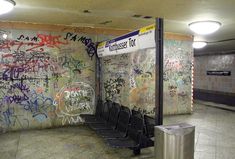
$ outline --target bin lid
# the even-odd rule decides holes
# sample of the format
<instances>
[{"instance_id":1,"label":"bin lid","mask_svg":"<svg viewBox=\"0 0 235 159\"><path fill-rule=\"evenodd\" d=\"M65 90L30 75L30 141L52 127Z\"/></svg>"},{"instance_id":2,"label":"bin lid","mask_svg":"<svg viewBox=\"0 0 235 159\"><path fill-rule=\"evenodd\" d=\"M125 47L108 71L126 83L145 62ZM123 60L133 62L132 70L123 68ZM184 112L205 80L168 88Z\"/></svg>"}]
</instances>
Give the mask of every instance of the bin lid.
<instances>
[{"instance_id":1,"label":"bin lid","mask_svg":"<svg viewBox=\"0 0 235 159\"><path fill-rule=\"evenodd\" d=\"M178 135L184 135L189 133L193 131L194 129L195 131L195 126L191 125L187 123L178 123L180 124L167 125L155 126L155 129L159 129L159 130L169 134Z\"/></svg>"}]
</instances>

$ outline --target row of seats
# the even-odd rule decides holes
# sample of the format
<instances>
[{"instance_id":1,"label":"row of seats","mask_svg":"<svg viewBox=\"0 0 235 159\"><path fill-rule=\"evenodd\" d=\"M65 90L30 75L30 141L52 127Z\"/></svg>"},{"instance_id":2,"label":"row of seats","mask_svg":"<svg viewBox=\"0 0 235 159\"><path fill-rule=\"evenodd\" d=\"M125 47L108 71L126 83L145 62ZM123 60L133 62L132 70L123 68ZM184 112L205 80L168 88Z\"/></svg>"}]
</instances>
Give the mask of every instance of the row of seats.
<instances>
[{"instance_id":1,"label":"row of seats","mask_svg":"<svg viewBox=\"0 0 235 159\"><path fill-rule=\"evenodd\" d=\"M98 135L103 137L109 146L117 148L128 148L132 149L135 155L140 154L142 148L149 147L154 145L154 141L152 139L154 135L154 128L155 122L154 118L150 117L146 115L142 115L139 111L131 110L128 107L122 106L119 104L108 100L103 103L103 101L98 101L97 104L96 111L94 115L88 114L81 114L81 116L85 122L91 129L95 130Z\"/></svg>"}]
</instances>

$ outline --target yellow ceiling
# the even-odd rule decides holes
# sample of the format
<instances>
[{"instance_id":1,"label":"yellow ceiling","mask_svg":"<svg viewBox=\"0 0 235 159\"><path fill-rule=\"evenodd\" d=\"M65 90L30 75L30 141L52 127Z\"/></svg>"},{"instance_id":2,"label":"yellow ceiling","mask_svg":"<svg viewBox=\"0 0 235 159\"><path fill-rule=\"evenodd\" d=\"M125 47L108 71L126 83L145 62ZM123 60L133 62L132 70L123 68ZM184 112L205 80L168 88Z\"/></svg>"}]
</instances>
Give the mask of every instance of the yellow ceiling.
<instances>
[{"instance_id":1,"label":"yellow ceiling","mask_svg":"<svg viewBox=\"0 0 235 159\"><path fill-rule=\"evenodd\" d=\"M201 20L214 20L219 21L223 24L221 29L213 35L205 36L194 35L196 40L201 40L214 41L232 38L235 38L235 31L234 27L235 19L235 0L127 0L52 0L15 0L16 4L15 9L10 13L0 16L0 21L17 21L52 24L59 24L79 26L101 27L125 29L135 29L153 23L154 21L154 17L162 17L165 21L165 31L186 34L194 34L188 29L188 24L194 21ZM231 44L224 43L215 45L229 49L233 49ZM214 47L207 46L207 51L212 51ZM149 19L144 19L143 16L152 16L153 18ZM139 18L132 17L133 15L143 15ZM84 13L84 10L89 10L91 13ZM107 21L108 24L101 24Z\"/></svg>"}]
</instances>

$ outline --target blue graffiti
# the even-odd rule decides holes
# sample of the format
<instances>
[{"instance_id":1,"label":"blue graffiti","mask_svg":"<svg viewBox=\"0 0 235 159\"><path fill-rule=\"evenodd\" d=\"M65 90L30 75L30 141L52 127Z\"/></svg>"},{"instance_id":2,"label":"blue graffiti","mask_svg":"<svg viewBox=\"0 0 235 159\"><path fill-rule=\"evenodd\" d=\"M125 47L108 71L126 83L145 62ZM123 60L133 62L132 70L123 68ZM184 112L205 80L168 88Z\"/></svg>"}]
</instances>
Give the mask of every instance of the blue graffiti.
<instances>
[{"instance_id":1,"label":"blue graffiti","mask_svg":"<svg viewBox=\"0 0 235 159\"><path fill-rule=\"evenodd\" d=\"M39 122L43 122L47 119L47 115L44 113L40 113L36 114L33 114L33 116L31 116Z\"/></svg>"},{"instance_id":2,"label":"blue graffiti","mask_svg":"<svg viewBox=\"0 0 235 159\"><path fill-rule=\"evenodd\" d=\"M49 97L47 97L42 94L37 94L34 90L29 100L25 101L23 101L19 104L27 111L30 111L33 115L34 118L36 118L36 120L41 121L46 120L47 116L47 112L54 111L56 109L53 104L53 99Z\"/></svg>"},{"instance_id":3,"label":"blue graffiti","mask_svg":"<svg viewBox=\"0 0 235 159\"><path fill-rule=\"evenodd\" d=\"M26 101L30 98L25 94L21 95L15 95L15 94L11 96L6 96L4 97L4 101L5 101L10 104L13 103L17 103L18 104L24 101Z\"/></svg>"},{"instance_id":4,"label":"blue graffiti","mask_svg":"<svg viewBox=\"0 0 235 159\"><path fill-rule=\"evenodd\" d=\"M20 83L16 83L10 86L10 90L12 91L14 89L18 89L22 92L29 92L30 91L28 86L24 84L21 82Z\"/></svg>"},{"instance_id":5,"label":"blue graffiti","mask_svg":"<svg viewBox=\"0 0 235 159\"><path fill-rule=\"evenodd\" d=\"M4 117L5 123L6 125L10 125L11 123L11 119L10 119L12 115L13 117L14 111L14 109L12 108L8 108L7 110L2 113Z\"/></svg>"},{"instance_id":6,"label":"blue graffiti","mask_svg":"<svg viewBox=\"0 0 235 159\"><path fill-rule=\"evenodd\" d=\"M24 68L20 67L11 67L13 68L8 68L4 71L2 76L3 80L7 81L10 80L18 79L20 75L20 74L24 72Z\"/></svg>"},{"instance_id":7,"label":"blue graffiti","mask_svg":"<svg viewBox=\"0 0 235 159\"><path fill-rule=\"evenodd\" d=\"M134 68L133 69L134 73L138 75L139 75L143 74L143 70L142 70L137 67L136 67Z\"/></svg>"}]
</instances>

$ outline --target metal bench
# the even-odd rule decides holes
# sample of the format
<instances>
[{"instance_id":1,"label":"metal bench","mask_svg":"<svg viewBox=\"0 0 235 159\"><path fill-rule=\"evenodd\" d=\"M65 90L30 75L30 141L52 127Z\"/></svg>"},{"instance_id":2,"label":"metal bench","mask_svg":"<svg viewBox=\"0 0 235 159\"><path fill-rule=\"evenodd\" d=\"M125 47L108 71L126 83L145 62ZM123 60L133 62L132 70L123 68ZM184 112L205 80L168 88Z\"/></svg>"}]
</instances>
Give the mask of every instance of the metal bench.
<instances>
[{"instance_id":1,"label":"metal bench","mask_svg":"<svg viewBox=\"0 0 235 159\"><path fill-rule=\"evenodd\" d=\"M143 131L144 125L143 118L139 118L138 116L132 116L130 125L128 126L127 135L128 136L116 139L106 139L106 141L111 147L120 148L129 148L133 150L133 152L135 155L140 154L141 144L141 136L143 135Z\"/></svg>"},{"instance_id":2,"label":"metal bench","mask_svg":"<svg viewBox=\"0 0 235 159\"><path fill-rule=\"evenodd\" d=\"M89 127L94 130L112 129L115 129L117 124L120 110L120 105L117 103L113 103L113 104L110 111L108 119L105 123L93 123L89 124Z\"/></svg>"}]
</instances>

